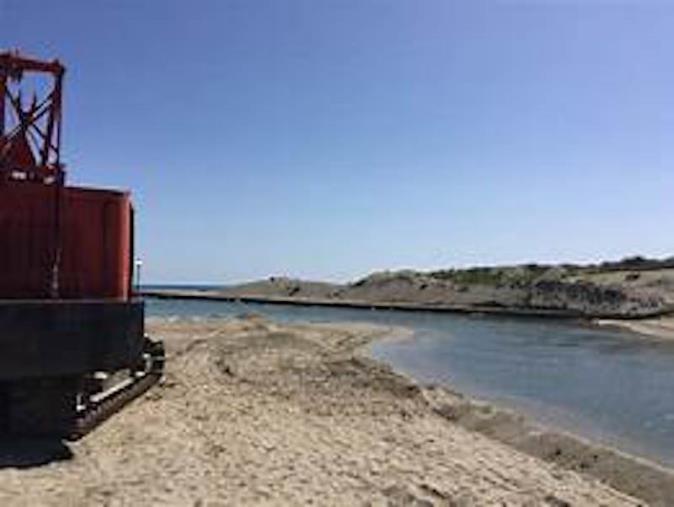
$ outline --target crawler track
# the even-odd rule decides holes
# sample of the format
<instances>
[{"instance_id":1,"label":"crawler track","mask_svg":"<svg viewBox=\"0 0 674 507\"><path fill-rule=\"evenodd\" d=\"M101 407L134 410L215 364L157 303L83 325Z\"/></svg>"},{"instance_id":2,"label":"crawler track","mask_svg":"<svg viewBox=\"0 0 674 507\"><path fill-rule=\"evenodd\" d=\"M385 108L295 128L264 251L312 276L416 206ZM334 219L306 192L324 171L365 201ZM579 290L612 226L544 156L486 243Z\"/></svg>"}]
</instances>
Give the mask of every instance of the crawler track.
<instances>
[{"instance_id":1,"label":"crawler track","mask_svg":"<svg viewBox=\"0 0 674 507\"><path fill-rule=\"evenodd\" d=\"M82 438L110 417L147 391L154 385L160 381L163 375L165 356L163 342L151 342L145 355L145 370L136 373L135 377L102 393L89 402L86 407L78 413L71 432L66 438L72 442Z\"/></svg>"}]
</instances>

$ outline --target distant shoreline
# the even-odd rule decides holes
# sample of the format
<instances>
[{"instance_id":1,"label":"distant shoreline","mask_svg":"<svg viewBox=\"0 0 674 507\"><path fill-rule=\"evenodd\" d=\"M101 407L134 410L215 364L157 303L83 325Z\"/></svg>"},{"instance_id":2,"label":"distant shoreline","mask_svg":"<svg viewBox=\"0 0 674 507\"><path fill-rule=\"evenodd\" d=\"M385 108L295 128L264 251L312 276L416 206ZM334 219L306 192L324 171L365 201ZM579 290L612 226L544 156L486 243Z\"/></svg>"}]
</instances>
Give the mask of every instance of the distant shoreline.
<instances>
[{"instance_id":1,"label":"distant shoreline","mask_svg":"<svg viewBox=\"0 0 674 507\"><path fill-rule=\"evenodd\" d=\"M589 314L575 310L570 310L479 305L436 305L402 302L375 302L351 300L249 295L244 294L236 295L223 294L217 290L146 289L140 292L141 296L160 299L178 299L254 303L280 305L346 308L372 310L394 310L410 312L419 312L479 314L510 317L575 319L589 322L616 321L640 321L653 320L662 316L672 315L672 310L668 309L647 316L611 313Z\"/></svg>"}]
</instances>

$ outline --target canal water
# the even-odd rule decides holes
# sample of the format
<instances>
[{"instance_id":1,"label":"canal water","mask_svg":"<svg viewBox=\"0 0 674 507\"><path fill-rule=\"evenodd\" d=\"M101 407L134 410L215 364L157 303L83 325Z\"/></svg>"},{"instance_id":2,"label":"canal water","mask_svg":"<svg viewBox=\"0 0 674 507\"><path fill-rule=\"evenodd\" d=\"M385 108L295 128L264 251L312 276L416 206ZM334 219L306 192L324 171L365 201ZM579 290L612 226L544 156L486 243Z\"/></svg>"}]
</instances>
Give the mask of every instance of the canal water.
<instances>
[{"instance_id":1,"label":"canal water","mask_svg":"<svg viewBox=\"0 0 674 507\"><path fill-rule=\"evenodd\" d=\"M163 300L150 299L148 303L148 316L201 317L225 317L254 312L282 321L337 322L364 322L408 327L414 331L413 339L402 341L382 341L371 345L372 356L393 365L396 369L421 381L443 384L469 395L506 407L516 408L539 422L644 456L669 466L674 466L674 342L660 342L627 332L605 328L597 328L570 321L494 317L448 314L234 303L211 301Z\"/></svg>"}]
</instances>

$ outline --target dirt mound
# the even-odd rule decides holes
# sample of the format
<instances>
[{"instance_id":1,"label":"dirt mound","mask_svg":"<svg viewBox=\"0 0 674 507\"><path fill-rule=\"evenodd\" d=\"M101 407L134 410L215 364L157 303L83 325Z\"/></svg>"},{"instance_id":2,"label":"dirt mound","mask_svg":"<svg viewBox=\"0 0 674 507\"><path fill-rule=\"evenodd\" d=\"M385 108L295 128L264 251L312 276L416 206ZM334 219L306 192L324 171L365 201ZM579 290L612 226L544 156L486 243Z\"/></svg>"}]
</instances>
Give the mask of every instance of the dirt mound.
<instances>
[{"instance_id":1,"label":"dirt mound","mask_svg":"<svg viewBox=\"0 0 674 507\"><path fill-rule=\"evenodd\" d=\"M307 281L285 277L271 277L267 279L223 288L221 292L226 295L249 295L275 297L316 298L321 299L335 297L339 296L342 286L325 282L319 282Z\"/></svg>"}]
</instances>

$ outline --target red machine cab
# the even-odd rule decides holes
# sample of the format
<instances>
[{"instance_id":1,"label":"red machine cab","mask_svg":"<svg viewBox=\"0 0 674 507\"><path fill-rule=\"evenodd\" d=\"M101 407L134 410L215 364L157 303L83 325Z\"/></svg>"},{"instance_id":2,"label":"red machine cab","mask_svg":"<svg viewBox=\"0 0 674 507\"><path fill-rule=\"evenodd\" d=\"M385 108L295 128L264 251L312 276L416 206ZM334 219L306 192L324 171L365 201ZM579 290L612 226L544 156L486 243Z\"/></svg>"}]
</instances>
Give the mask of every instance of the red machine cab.
<instances>
[{"instance_id":1,"label":"red machine cab","mask_svg":"<svg viewBox=\"0 0 674 507\"><path fill-rule=\"evenodd\" d=\"M132 286L132 208L129 194L125 192L72 187L65 187L58 191L52 186L7 182L0 185L0 268L0 299L22 299L49 298L54 289L54 258L58 257L56 285L60 299L83 299L106 298L126 300L130 297Z\"/></svg>"}]
</instances>

